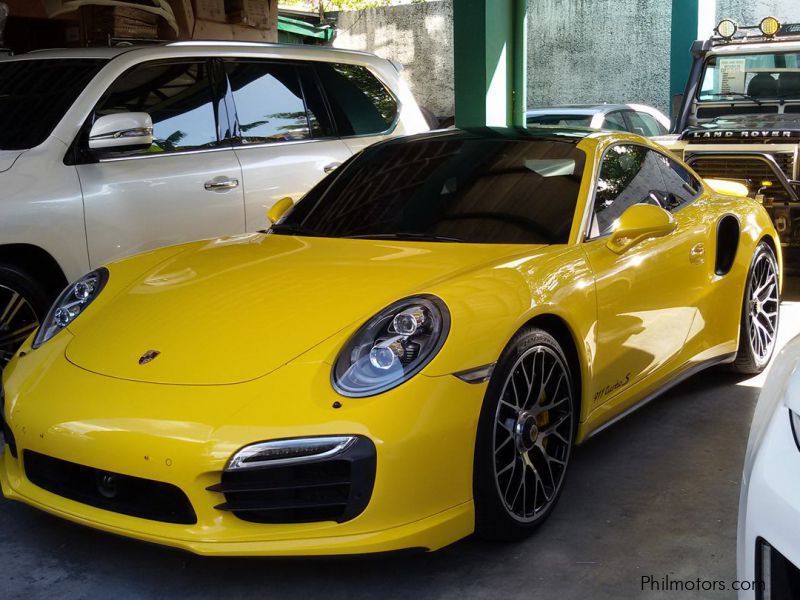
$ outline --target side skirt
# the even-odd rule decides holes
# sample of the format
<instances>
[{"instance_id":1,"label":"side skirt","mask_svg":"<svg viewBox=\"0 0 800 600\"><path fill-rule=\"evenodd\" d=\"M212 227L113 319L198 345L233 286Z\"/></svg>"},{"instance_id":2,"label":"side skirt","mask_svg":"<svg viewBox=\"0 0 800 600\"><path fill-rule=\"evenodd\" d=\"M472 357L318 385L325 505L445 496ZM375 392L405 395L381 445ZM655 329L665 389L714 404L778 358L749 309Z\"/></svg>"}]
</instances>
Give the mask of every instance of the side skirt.
<instances>
[{"instance_id":1,"label":"side skirt","mask_svg":"<svg viewBox=\"0 0 800 600\"><path fill-rule=\"evenodd\" d=\"M658 389L646 396L641 400L589 433L580 443L584 443L591 438L598 434L669 390L700 372L717 365L722 364L731 364L735 359L737 353L734 352L709 359L693 366L681 372L671 380Z\"/></svg>"}]
</instances>

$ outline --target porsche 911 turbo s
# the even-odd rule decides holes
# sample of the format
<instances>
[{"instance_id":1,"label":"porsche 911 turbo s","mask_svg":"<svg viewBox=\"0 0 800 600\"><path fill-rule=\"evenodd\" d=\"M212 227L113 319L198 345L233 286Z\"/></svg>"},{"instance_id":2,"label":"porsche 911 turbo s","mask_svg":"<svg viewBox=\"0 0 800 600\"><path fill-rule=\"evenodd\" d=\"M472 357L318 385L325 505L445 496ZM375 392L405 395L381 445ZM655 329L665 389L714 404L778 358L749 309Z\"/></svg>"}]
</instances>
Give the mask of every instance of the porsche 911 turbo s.
<instances>
[{"instance_id":1,"label":"porsche 911 turbo s","mask_svg":"<svg viewBox=\"0 0 800 600\"><path fill-rule=\"evenodd\" d=\"M512 540L528 535L551 514L562 490L574 446L671 385L708 366L727 363L743 373L758 373L774 352L781 278L778 236L763 207L751 199L721 195L649 140L632 134L542 128L435 132L381 142L350 159L293 206L289 200L274 205L266 232L202 241L147 252L92 271L65 289L36 333L23 344L3 373L5 450L0 471L3 495L90 527L201 553L219 555L310 555L377 552L409 548L437 549L474 532L485 538Z\"/></svg>"}]
</instances>

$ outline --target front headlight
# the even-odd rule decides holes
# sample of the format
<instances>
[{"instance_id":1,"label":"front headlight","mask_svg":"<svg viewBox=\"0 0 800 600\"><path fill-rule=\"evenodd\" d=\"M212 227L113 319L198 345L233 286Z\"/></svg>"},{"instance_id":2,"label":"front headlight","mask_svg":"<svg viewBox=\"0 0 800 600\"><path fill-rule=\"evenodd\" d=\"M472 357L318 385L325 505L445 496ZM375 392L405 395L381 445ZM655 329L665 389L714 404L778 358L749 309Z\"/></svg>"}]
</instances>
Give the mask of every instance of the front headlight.
<instances>
[{"instance_id":1,"label":"front headlight","mask_svg":"<svg viewBox=\"0 0 800 600\"><path fill-rule=\"evenodd\" d=\"M108 280L108 272L106 268L100 268L89 273L67 287L56 300L41 325L33 342L33 348L38 348L75 320L99 294Z\"/></svg>"},{"instance_id":2,"label":"front headlight","mask_svg":"<svg viewBox=\"0 0 800 600\"><path fill-rule=\"evenodd\" d=\"M450 318L447 306L438 298L427 294L401 300L389 306L367 322L347 342L335 362L332 374L333 387L342 395L352 397L364 397L384 392L399 385L414 376L430 362L441 348L449 332Z\"/></svg>"}]
</instances>

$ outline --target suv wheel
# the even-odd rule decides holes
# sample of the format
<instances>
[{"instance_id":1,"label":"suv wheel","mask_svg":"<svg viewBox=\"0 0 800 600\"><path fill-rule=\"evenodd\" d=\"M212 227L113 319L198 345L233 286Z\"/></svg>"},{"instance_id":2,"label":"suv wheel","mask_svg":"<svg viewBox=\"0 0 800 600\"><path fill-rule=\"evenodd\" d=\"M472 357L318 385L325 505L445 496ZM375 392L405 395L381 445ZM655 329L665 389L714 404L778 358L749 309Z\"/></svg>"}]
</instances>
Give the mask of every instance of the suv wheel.
<instances>
[{"instance_id":1,"label":"suv wheel","mask_svg":"<svg viewBox=\"0 0 800 600\"><path fill-rule=\"evenodd\" d=\"M23 341L36 329L48 310L49 304L48 296L44 290L29 274L15 266L0 264L0 371L10 361Z\"/></svg>"}]
</instances>

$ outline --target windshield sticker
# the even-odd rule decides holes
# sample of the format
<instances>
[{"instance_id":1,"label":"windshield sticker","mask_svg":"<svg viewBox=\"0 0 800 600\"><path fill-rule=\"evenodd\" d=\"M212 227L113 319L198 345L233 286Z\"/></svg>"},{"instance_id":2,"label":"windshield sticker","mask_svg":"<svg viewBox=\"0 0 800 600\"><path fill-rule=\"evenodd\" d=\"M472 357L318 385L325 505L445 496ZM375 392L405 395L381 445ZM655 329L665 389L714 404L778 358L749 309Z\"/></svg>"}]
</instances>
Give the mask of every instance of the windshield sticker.
<instances>
[{"instance_id":1,"label":"windshield sticker","mask_svg":"<svg viewBox=\"0 0 800 600\"><path fill-rule=\"evenodd\" d=\"M735 94L745 94L746 64L746 58L722 58L719 60L720 68L720 92L722 95Z\"/></svg>"}]
</instances>

